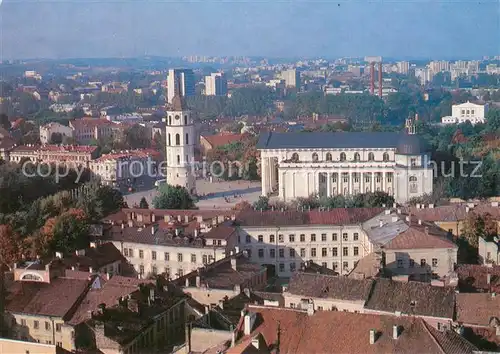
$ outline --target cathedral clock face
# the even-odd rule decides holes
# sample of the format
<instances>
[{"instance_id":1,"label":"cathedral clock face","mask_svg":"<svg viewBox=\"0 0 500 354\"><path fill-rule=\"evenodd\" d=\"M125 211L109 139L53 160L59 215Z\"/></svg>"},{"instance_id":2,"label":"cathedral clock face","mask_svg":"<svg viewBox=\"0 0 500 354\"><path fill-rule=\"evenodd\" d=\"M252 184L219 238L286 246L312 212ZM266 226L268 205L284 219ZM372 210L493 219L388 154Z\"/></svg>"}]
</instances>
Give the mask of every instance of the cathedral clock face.
<instances>
[{"instance_id":1,"label":"cathedral clock face","mask_svg":"<svg viewBox=\"0 0 500 354\"><path fill-rule=\"evenodd\" d=\"M179 114L178 116L177 114L175 117L176 120L179 120L180 118Z\"/></svg>"}]
</instances>

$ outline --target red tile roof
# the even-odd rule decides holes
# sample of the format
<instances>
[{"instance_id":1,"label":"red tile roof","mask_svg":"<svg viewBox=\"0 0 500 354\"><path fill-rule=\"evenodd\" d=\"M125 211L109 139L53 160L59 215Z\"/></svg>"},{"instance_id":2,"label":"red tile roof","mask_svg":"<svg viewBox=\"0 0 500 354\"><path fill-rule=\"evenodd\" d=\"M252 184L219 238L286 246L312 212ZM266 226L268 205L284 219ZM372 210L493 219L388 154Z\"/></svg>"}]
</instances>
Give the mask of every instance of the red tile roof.
<instances>
[{"instance_id":1,"label":"red tile roof","mask_svg":"<svg viewBox=\"0 0 500 354\"><path fill-rule=\"evenodd\" d=\"M456 300L457 322L467 325L490 326L491 319L495 317L500 320L500 296L493 296L489 293L460 293L456 295Z\"/></svg>"},{"instance_id":2,"label":"red tile roof","mask_svg":"<svg viewBox=\"0 0 500 354\"><path fill-rule=\"evenodd\" d=\"M65 317L78 303L80 299L88 289L90 284L89 280L62 278L56 278L49 283L29 281L15 281L7 290L5 310L10 312L15 313L61 317Z\"/></svg>"},{"instance_id":3,"label":"red tile roof","mask_svg":"<svg viewBox=\"0 0 500 354\"><path fill-rule=\"evenodd\" d=\"M21 152L54 152L75 153L93 153L97 148L96 146L74 145L23 145L15 147L12 151L12 153Z\"/></svg>"},{"instance_id":4,"label":"red tile roof","mask_svg":"<svg viewBox=\"0 0 500 354\"><path fill-rule=\"evenodd\" d=\"M153 282L149 280L142 280L135 278L130 278L119 276L113 276L110 280L106 282L102 288L90 290L82 301L69 321L70 324L75 325L84 322L90 318L90 311L94 311L97 310L99 305L103 303L109 307L117 304L119 299L137 290L140 284L151 283Z\"/></svg>"},{"instance_id":5,"label":"red tile roof","mask_svg":"<svg viewBox=\"0 0 500 354\"><path fill-rule=\"evenodd\" d=\"M227 354L245 353L244 349L248 346L247 341L259 333L263 336L268 347L277 349L279 332L279 353L357 353L458 353L472 353L476 348L453 332L447 332L445 336L432 330L423 320L413 317L397 317L330 311L319 311L311 316L303 311L292 309L249 306L248 310L256 314L256 324L250 336L243 337L240 344L228 350ZM370 345L369 336L372 329L377 332L375 343ZM392 338L394 325L399 326L399 336L396 340Z\"/></svg>"},{"instance_id":6,"label":"red tile roof","mask_svg":"<svg viewBox=\"0 0 500 354\"><path fill-rule=\"evenodd\" d=\"M408 229L395 237L384 246L385 249L411 249L434 248L457 248L457 246L454 242L447 238L447 233L441 229L429 224L424 224L420 225L412 223Z\"/></svg>"},{"instance_id":7,"label":"red tile roof","mask_svg":"<svg viewBox=\"0 0 500 354\"><path fill-rule=\"evenodd\" d=\"M241 141L243 139L244 135L245 134L232 134L224 133L226 134L210 135L207 136L203 135L201 136L210 144L212 148L214 148L232 143Z\"/></svg>"},{"instance_id":8,"label":"red tile roof","mask_svg":"<svg viewBox=\"0 0 500 354\"><path fill-rule=\"evenodd\" d=\"M306 297L323 298L328 298L351 301L363 301L363 303L367 300L373 284L373 280L358 280L345 277L317 274L299 272L295 272L292 276L289 283L287 291L292 294Z\"/></svg>"},{"instance_id":9,"label":"red tile roof","mask_svg":"<svg viewBox=\"0 0 500 354\"><path fill-rule=\"evenodd\" d=\"M75 129L99 127L108 126L113 127L111 126L116 126L118 125L106 119L95 118L87 117L83 117L85 118L77 119L70 121L70 125L74 127Z\"/></svg>"},{"instance_id":10,"label":"red tile roof","mask_svg":"<svg viewBox=\"0 0 500 354\"><path fill-rule=\"evenodd\" d=\"M91 267L95 270L115 262L126 262L126 260L121 253L112 242L108 242L99 245L96 247L92 247L85 249L84 255L79 255L73 254L64 258L62 260L66 267L76 267L76 270L89 270Z\"/></svg>"},{"instance_id":11,"label":"red tile roof","mask_svg":"<svg viewBox=\"0 0 500 354\"><path fill-rule=\"evenodd\" d=\"M342 225L357 224L369 220L385 210L382 208L338 208L327 211L309 211L305 212L297 211L266 211L262 212L253 210L246 210L241 212L237 217L237 223L244 226L297 225Z\"/></svg>"},{"instance_id":12,"label":"red tile roof","mask_svg":"<svg viewBox=\"0 0 500 354\"><path fill-rule=\"evenodd\" d=\"M458 266L456 270L459 281L459 287L461 291L466 291L471 292L478 291L493 291L500 292L500 266L492 266L492 267L470 264L463 264ZM487 279L488 274L490 274L490 284L488 284Z\"/></svg>"}]
</instances>

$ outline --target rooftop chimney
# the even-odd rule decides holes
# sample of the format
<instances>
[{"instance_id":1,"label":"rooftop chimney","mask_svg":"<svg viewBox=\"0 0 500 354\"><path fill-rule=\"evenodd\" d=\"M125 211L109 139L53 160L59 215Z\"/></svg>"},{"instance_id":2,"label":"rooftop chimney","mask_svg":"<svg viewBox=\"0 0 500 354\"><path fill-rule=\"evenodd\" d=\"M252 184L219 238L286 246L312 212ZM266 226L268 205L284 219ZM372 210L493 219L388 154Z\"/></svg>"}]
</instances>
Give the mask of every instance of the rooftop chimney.
<instances>
[{"instance_id":1,"label":"rooftop chimney","mask_svg":"<svg viewBox=\"0 0 500 354\"><path fill-rule=\"evenodd\" d=\"M122 231L125 227L125 223L122 223L121 226Z\"/></svg>"},{"instance_id":2,"label":"rooftop chimney","mask_svg":"<svg viewBox=\"0 0 500 354\"><path fill-rule=\"evenodd\" d=\"M251 332L255 323L256 315L257 314L249 312L245 315L244 320L244 335L250 335Z\"/></svg>"},{"instance_id":3,"label":"rooftop chimney","mask_svg":"<svg viewBox=\"0 0 500 354\"><path fill-rule=\"evenodd\" d=\"M55 254L56 258L61 259L63 258L63 256L61 252L56 252Z\"/></svg>"},{"instance_id":4,"label":"rooftop chimney","mask_svg":"<svg viewBox=\"0 0 500 354\"><path fill-rule=\"evenodd\" d=\"M89 273L93 274L94 272L93 268L91 267L89 267Z\"/></svg>"},{"instance_id":5,"label":"rooftop chimney","mask_svg":"<svg viewBox=\"0 0 500 354\"><path fill-rule=\"evenodd\" d=\"M235 257L231 257L231 268L236 271L237 269L237 261Z\"/></svg>"},{"instance_id":6,"label":"rooftop chimney","mask_svg":"<svg viewBox=\"0 0 500 354\"><path fill-rule=\"evenodd\" d=\"M419 226L420 225L422 225L422 221L420 218L418 221Z\"/></svg>"},{"instance_id":7,"label":"rooftop chimney","mask_svg":"<svg viewBox=\"0 0 500 354\"><path fill-rule=\"evenodd\" d=\"M128 225L129 227L133 227L133 220L128 220Z\"/></svg>"},{"instance_id":8,"label":"rooftop chimney","mask_svg":"<svg viewBox=\"0 0 500 354\"><path fill-rule=\"evenodd\" d=\"M393 339L398 339L399 335L399 329L397 325L393 325Z\"/></svg>"},{"instance_id":9,"label":"rooftop chimney","mask_svg":"<svg viewBox=\"0 0 500 354\"><path fill-rule=\"evenodd\" d=\"M393 223L399 221L399 217L397 216L392 216L392 221Z\"/></svg>"},{"instance_id":10,"label":"rooftop chimney","mask_svg":"<svg viewBox=\"0 0 500 354\"><path fill-rule=\"evenodd\" d=\"M167 223L171 221L171 219L170 214L169 216L168 214L164 216L164 221Z\"/></svg>"},{"instance_id":11,"label":"rooftop chimney","mask_svg":"<svg viewBox=\"0 0 500 354\"><path fill-rule=\"evenodd\" d=\"M155 225L151 226L151 234L154 235L155 233L155 226L153 226Z\"/></svg>"},{"instance_id":12,"label":"rooftop chimney","mask_svg":"<svg viewBox=\"0 0 500 354\"><path fill-rule=\"evenodd\" d=\"M382 219L380 219L379 222L379 227L381 227L381 229L384 225L384 223Z\"/></svg>"},{"instance_id":13,"label":"rooftop chimney","mask_svg":"<svg viewBox=\"0 0 500 354\"><path fill-rule=\"evenodd\" d=\"M308 316L310 316L314 315L314 304L311 300L307 305L307 312Z\"/></svg>"},{"instance_id":14,"label":"rooftop chimney","mask_svg":"<svg viewBox=\"0 0 500 354\"><path fill-rule=\"evenodd\" d=\"M189 223L189 215L185 215L185 223Z\"/></svg>"},{"instance_id":15,"label":"rooftop chimney","mask_svg":"<svg viewBox=\"0 0 500 354\"><path fill-rule=\"evenodd\" d=\"M200 288L199 287L201 286L201 278L198 274L196 277L196 287Z\"/></svg>"},{"instance_id":16,"label":"rooftop chimney","mask_svg":"<svg viewBox=\"0 0 500 354\"><path fill-rule=\"evenodd\" d=\"M198 229L195 229L194 232L194 237L198 237L199 236L199 232Z\"/></svg>"},{"instance_id":17,"label":"rooftop chimney","mask_svg":"<svg viewBox=\"0 0 500 354\"><path fill-rule=\"evenodd\" d=\"M189 278L186 278L185 281L185 287L189 287L190 285Z\"/></svg>"},{"instance_id":18,"label":"rooftop chimney","mask_svg":"<svg viewBox=\"0 0 500 354\"><path fill-rule=\"evenodd\" d=\"M434 207L434 204L429 204L428 208L431 209L435 208Z\"/></svg>"},{"instance_id":19,"label":"rooftop chimney","mask_svg":"<svg viewBox=\"0 0 500 354\"><path fill-rule=\"evenodd\" d=\"M177 227L177 229L175 229L175 235L178 236L179 236L180 231Z\"/></svg>"},{"instance_id":20,"label":"rooftop chimney","mask_svg":"<svg viewBox=\"0 0 500 354\"><path fill-rule=\"evenodd\" d=\"M385 211L385 215L390 215L391 214L391 210L390 209L386 209Z\"/></svg>"},{"instance_id":21,"label":"rooftop chimney","mask_svg":"<svg viewBox=\"0 0 500 354\"><path fill-rule=\"evenodd\" d=\"M375 339L376 333L374 329L371 329L369 333L369 336L370 344L374 344L376 339L376 337Z\"/></svg>"},{"instance_id":22,"label":"rooftop chimney","mask_svg":"<svg viewBox=\"0 0 500 354\"><path fill-rule=\"evenodd\" d=\"M259 339L259 335L257 333L257 335L253 337L251 342L253 347L257 349L259 349L259 345L260 341Z\"/></svg>"},{"instance_id":23,"label":"rooftop chimney","mask_svg":"<svg viewBox=\"0 0 500 354\"><path fill-rule=\"evenodd\" d=\"M487 284L489 285L491 282L491 275L489 272L487 275Z\"/></svg>"}]
</instances>

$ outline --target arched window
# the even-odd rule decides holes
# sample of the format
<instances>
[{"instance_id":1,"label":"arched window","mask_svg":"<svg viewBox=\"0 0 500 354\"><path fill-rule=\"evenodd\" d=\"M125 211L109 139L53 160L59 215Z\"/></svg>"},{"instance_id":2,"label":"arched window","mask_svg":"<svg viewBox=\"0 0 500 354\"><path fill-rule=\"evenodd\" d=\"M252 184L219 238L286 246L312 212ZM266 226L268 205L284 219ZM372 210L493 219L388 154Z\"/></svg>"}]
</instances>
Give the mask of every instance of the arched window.
<instances>
[{"instance_id":1,"label":"arched window","mask_svg":"<svg viewBox=\"0 0 500 354\"><path fill-rule=\"evenodd\" d=\"M374 161L374 153L372 152L371 151L368 155L368 161Z\"/></svg>"},{"instance_id":2,"label":"arched window","mask_svg":"<svg viewBox=\"0 0 500 354\"><path fill-rule=\"evenodd\" d=\"M169 132L168 137L168 144L170 147L171 143L171 136Z\"/></svg>"},{"instance_id":3,"label":"arched window","mask_svg":"<svg viewBox=\"0 0 500 354\"><path fill-rule=\"evenodd\" d=\"M292 156L291 161L296 162L300 161L299 160L299 155L297 153L293 153Z\"/></svg>"},{"instance_id":4,"label":"arched window","mask_svg":"<svg viewBox=\"0 0 500 354\"><path fill-rule=\"evenodd\" d=\"M23 280L27 280L42 281L43 279L39 276L37 274L29 273L24 275L23 275L21 279Z\"/></svg>"},{"instance_id":5,"label":"arched window","mask_svg":"<svg viewBox=\"0 0 500 354\"><path fill-rule=\"evenodd\" d=\"M180 164L180 155L177 155L177 164Z\"/></svg>"},{"instance_id":6,"label":"arched window","mask_svg":"<svg viewBox=\"0 0 500 354\"><path fill-rule=\"evenodd\" d=\"M354 161L360 161L360 154L359 153L355 153L354 156Z\"/></svg>"},{"instance_id":7,"label":"arched window","mask_svg":"<svg viewBox=\"0 0 500 354\"><path fill-rule=\"evenodd\" d=\"M417 182L417 177L415 176L410 176L409 178L409 182Z\"/></svg>"},{"instance_id":8,"label":"arched window","mask_svg":"<svg viewBox=\"0 0 500 354\"><path fill-rule=\"evenodd\" d=\"M188 117L186 114L184 117L184 125L187 125L188 123Z\"/></svg>"},{"instance_id":9,"label":"arched window","mask_svg":"<svg viewBox=\"0 0 500 354\"><path fill-rule=\"evenodd\" d=\"M346 155L343 151L340 155L340 161L346 161Z\"/></svg>"},{"instance_id":10,"label":"arched window","mask_svg":"<svg viewBox=\"0 0 500 354\"><path fill-rule=\"evenodd\" d=\"M385 162L389 161L389 155L388 153L384 153L383 156L383 161Z\"/></svg>"},{"instance_id":11,"label":"arched window","mask_svg":"<svg viewBox=\"0 0 500 354\"><path fill-rule=\"evenodd\" d=\"M170 122L167 124L172 125L172 117L170 114L169 118L168 122Z\"/></svg>"},{"instance_id":12,"label":"arched window","mask_svg":"<svg viewBox=\"0 0 500 354\"><path fill-rule=\"evenodd\" d=\"M188 133L186 133L185 138L185 145L189 145L189 142Z\"/></svg>"},{"instance_id":13,"label":"arched window","mask_svg":"<svg viewBox=\"0 0 500 354\"><path fill-rule=\"evenodd\" d=\"M313 153L312 156L312 158L313 162L317 162L319 160L318 155L317 153Z\"/></svg>"},{"instance_id":14,"label":"arched window","mask_svg":"<svg viewBox=\"0 0 500 354\"><path fill-rule=\"evenodd\" d=\"M178 134L176 134L176 139L175 137L176 143L176 145L180 145L180 135Z\"/></svg>"},{"instance_id":15,"label":"arched window","mask_svg":"<svg viewBox=\"0 0 500 354\"><path fill-rule=\"evenodd\" d=\"M331 153L327 153L326 156L326 161L332 161L332 154Z\"/></svg>"}]
</instances>

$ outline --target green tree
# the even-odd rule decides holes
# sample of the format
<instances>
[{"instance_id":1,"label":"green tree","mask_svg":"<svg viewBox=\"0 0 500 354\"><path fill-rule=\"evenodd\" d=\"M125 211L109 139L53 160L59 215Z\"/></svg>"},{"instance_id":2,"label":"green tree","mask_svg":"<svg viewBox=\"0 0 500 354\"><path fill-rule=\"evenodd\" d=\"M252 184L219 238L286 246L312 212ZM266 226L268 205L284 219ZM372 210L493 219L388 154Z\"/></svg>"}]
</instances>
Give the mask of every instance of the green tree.
<instances>
[{"instance_id":1,"label":"green tree","mask_svg":"<svg viewBox=\"0 0 500 354\"><path fill-rule=\"evenodd\" d=\"M270 208L269 202L269 198L265 196L259 196L259 199L255 202L253 204L253 208L256 210L263 210L261 211L269 210Z\"/></svg>"},{"instance_id":2,"label":"green tree","mask_svg":"<svg viewBox=\"0 0 500 354\"><path fill-rule=\"evenodd\" d=\"M149 209L149 205L145 197L142 197L139 204L139 208L142 209Z\"/></svg>"},{"instance_id":3,"label":"green tree","mask_svg":"<svg viewBox=\"0 0 500 354\"><path fill-rule=\"evenodd\" d=\"M159 193L153 200L153 204L156 209L194 209L195 205L193 200L186 188L179 186L175 186L164 184L159 189Z\"/></svg>"},{"instance_id":4,"label":"green tree","mask_svg":"<svg viewBox=\"0 0 500 354\"><path fill-rule=\"evenodd\" d=\"M8 114L2 113L0 113L0 128L4 128L4 129L8 130L11 128L11 124L7 115Z\"/></svg>"}]
</instances>

